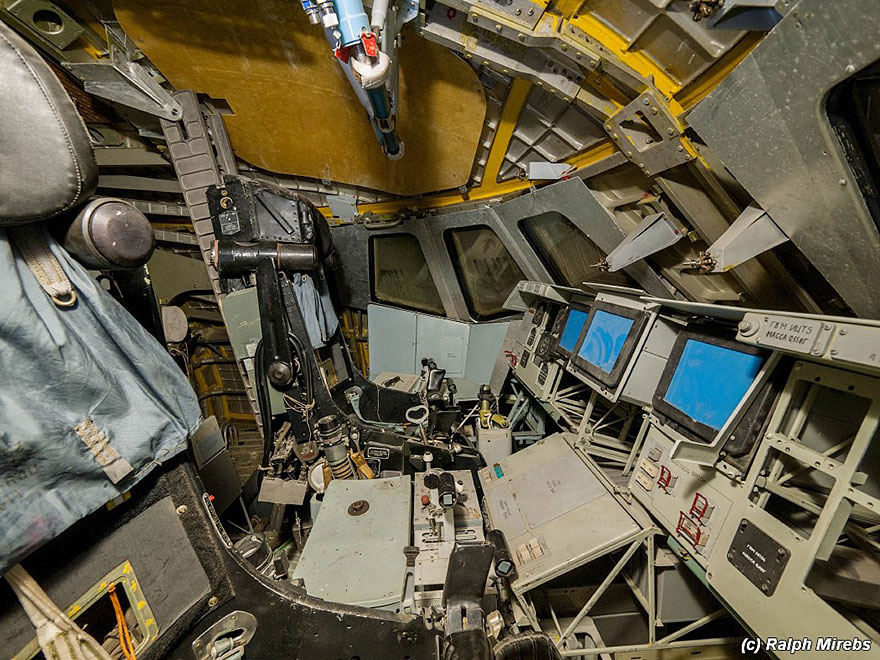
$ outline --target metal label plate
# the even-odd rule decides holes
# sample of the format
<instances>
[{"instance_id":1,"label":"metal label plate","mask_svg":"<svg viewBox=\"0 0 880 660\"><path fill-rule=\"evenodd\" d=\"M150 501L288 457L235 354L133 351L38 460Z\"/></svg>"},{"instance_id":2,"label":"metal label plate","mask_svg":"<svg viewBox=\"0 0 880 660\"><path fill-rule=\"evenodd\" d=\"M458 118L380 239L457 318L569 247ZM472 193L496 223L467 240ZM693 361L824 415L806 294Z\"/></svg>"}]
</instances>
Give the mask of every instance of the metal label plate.
<instances>
[{"instance_id":1,"label":"metal label plate","mask_svg":"<svg viewBox=\"0 0 880 660\"><path fill-rule=\"evenodd\" d=\"M776 589L785 568L790 558L790 552L747 519L743 519L727 553L728 561L766 596L772 596Z\"/></svg>"},{"instance_id":2,"label":"metal label plate","mask_svg":"<svg viewBox=\"0 0 880 660\"><path fill-rule=\"evenodd\" d=\"M793 317L765 316L762 320L760 329L754 341L759 345L788 350L800 353L809 354L813 348L822 327L822 322L817 320L802 319Z\"/></svg>"},{"instance_id":3,"label":"metal label plate","mask_svg":"<svg viewBox=\"0 0 880 660\"><path fill-rule=\"evenodd\" d=\"M219 222L222 235L229 235L236 234L241 231L241 224L236 209L231 209L221 212L219 215Z\"/></svg>"}]
</instances>

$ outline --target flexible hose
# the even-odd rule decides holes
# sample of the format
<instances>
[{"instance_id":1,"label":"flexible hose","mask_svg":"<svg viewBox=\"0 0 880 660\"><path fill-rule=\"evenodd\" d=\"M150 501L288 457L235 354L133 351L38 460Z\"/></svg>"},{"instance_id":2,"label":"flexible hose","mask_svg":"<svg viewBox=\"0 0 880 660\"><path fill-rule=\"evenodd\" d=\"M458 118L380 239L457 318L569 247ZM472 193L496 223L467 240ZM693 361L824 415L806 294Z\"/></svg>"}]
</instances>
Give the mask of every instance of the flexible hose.
<instances>
[{"instance_id":1,"label":"flexible hose","mask_svg":"<svg viewBox=\"0 0 880 660\"><path fill-rule=\"evenodd\" d=\"M354 473L350 459L347 457L335 464L330 464L331 473L334 479L350 479L354 477Z\"/></svg>"}]
</instances>

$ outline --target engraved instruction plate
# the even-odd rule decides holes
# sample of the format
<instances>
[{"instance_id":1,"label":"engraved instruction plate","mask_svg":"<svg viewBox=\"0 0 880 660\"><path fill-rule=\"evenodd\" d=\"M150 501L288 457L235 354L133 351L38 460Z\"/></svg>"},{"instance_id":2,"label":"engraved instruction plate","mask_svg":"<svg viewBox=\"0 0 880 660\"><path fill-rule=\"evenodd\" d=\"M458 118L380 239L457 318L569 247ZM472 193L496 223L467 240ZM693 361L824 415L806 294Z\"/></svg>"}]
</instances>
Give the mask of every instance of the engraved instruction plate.
<instances>
[{"instance_id":1,"label":"engraved instruction plate","mask_svg":"<svg viewBox=\"0 0 880 660\"><path fill-rule=\"evenodd\" d=\"M812 351L819 336L822 325L822 321L789 317L768 315L762 317L759 331L753 341L759 345L801 353L808 354Z\"/></svg>"},{"instance_id":2,"label":"engraved instruction plate","mask_svg":"<svg viewBox=\"0 0 880 660\"><path fill-rule=\"evenodd\" d=\"M783 572L790 558L790 552L746 519L743 519L727 553L728 561L766 596L773 596Z\"/></svg>"}]
</instances>

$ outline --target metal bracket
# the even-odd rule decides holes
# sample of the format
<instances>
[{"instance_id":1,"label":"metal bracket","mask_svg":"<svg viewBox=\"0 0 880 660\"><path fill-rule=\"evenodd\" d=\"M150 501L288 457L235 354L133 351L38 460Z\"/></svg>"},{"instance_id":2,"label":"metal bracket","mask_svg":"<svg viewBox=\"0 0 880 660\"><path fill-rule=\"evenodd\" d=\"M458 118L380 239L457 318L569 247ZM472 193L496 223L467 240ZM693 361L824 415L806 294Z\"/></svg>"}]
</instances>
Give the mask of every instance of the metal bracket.
<instances>
[{"instance_id":1,"label":"metal bracket","mask_svg":"<svg viewBox=\"0 0 880 660\"><path fill-rule=\"evenodd\" d=\"M726 0L715 12L708 21L709 27L715 29L761 31L770 31L783 17L784 11L776 6L782 4L777 0Z\"/></svg>"},{"instance_id":2,"label":"metal bracket","mask_svg":"<svg viewBox=\"0 0 880 660\"><path fill-rule=\"evenodd\" d=\"M666 101L652 89L644 92L605 122L604 127L619 148L648 175L654 175L681 164L694 159L693 147L682 136L683 128L672 113Z\"/></svg>"},{"instance_id":3,"label":"metal bracket","mask_svg":"<svg viewBox=\"0 0 880 660\"><path fill-rule=\"evenodd\" d=\"M534 29L540 20L547 6L547 2L526 0L470 0L466 2L473 7L480 7L489 13L503 16L514 23L529 30Z\"/></svg>"},{"instance_id":4,"label":"metal bracket","mask_svg":"<svg viewBox=\"0 0 880 660\"><path fill-rule=\"evenodd\" d=\"M682 239L686 233L681 225L664 212L646 216L632 232L606 257L605 262L610 272L615 272L670 246Z\"/></svg>"},{"instance_id":5,"label":"metal bracket","mask_svg":"<svg viewBox=\"0 0 880 660\"><path fill-rule=\"evenodd\" d=\"M337 217L343 222L351 222L358 215L357 202L357 195L337 194L335 195L327 195L326 200L333 216Z\"/></svg>"},{"instance_id":6,"label":"metal bracket","mask_svg":"<svg viewBox=\"0 0 880 660\"><path fill-rule=\"evenodd\" d=\"M181 107L168 90L162 87L157 79L161 79L158 73L154 75L149 67L136 61L144 56L132 46L127 36L111 24L105 24L110 45L110 59L93 62L61 62L64 67L83 81L85 91L94 95L149 114L173 121L183 116Z\"/></svg>"},{"instance_id":7,"label":"metal bracket","mask_svg":"<svg viewBox=\"0 0 880 660\"><path fill-rule=\"evenodd\" d=\"M362 393L361 387L353 386L345 391L345 396L351 406L353 411L359 420L364 424L386 428L400 431L404 430L402 424L391 423L365 419L362 414L360 408L360 397Z\"/></svg>"},{"instance_id":8,"label":"metal bracket","mask_svg":"<svg viewBox=\"0 0 880 660\"><path fill-rule=\"evenodd\" d=\"M251 614L240 610L231 613L219 620L193 641L192 647L196 660L238 660L244 657L245 646L252 639L257 627L257 619Z\"/></svg>"},{"instance_id":9,"label":"metal bracket","mask_svg":"<svg viewBox=\"0 0 880 660\"><path fill-rule=\"evenodd\" d=\"M56 4L45 0L13 0L5 4L5 10L10 14L23 23L31 30L60 50L64 50L68 46L85 32L85 28Z\"/></svg>"},{"instance_id":10,"label":"metal bracket","mask_svg":"<svg viewBox=\"0 0 880 660\"><path fill-rule=\"evenodd\" d=\"M693 263L688 265L700 267L706 272L717 273L724 272L739 265L752 258L789 240L788 236L783 232L767 213L757 206L749 205L722 235L706 251L706 258L699 263Z\"/></svg>"},{"instance_id":11,"label":"metal bracket","mask_svg":"<svg viewBox=\"0 0 880 660\"><path fill-rule=\"evenodd\" d=\"M555 163L544 161L535 161L527 164L527 178L534 181L541 180L558 180L575 169L569 163Z\"/></svg>"}]
</instances>

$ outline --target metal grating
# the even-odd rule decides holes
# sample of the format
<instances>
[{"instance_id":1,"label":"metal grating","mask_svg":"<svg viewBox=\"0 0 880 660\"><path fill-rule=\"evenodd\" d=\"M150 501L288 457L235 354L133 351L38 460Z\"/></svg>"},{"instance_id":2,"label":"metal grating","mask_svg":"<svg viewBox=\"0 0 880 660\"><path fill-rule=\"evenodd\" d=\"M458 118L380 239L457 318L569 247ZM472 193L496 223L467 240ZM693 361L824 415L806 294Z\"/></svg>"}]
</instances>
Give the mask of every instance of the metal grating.
<instances>
[{"instance_id":1,"label":"metal grating","mask_svg":"<svg viewBox=\"0 0 880 660\"><path fill-rule=\"evenodd\" d=\"M499 180L507 180L524 175L527 164L531 162L558 162L607 139L604 129L599 123L572 105L536 86L531 92L522 112L507 151L499 176Z\"/></svg>"}]
</instances>

